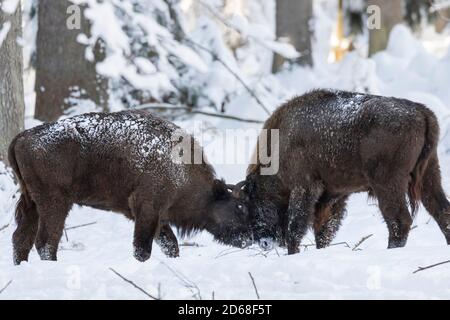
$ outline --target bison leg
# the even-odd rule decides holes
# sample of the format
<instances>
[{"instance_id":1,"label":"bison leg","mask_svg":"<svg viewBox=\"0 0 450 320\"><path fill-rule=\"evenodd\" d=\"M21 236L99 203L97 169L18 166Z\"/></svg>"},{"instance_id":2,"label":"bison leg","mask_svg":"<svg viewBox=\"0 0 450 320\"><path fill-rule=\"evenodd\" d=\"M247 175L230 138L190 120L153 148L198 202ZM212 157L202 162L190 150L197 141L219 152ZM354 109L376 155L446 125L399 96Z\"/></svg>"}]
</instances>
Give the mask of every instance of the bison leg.
<instances>
[{"instance_id":1,"label":"bison leg","mask_svg":"<svg viewBox=\"0 0 450 320\"><path fill-rule=\"evenodd\" d=\"M435 219L445 237L448 245L450 242L450 204L446 197L441 184L441 179L437 156L437 154L430 159L429 164L424 174L422 192L422 200L423 204L432 217Z\"/></svg>"},{"instance_id":2,"label":"bison leg","mask_svg":"<svg viewBox=\"0 0 450 320\"><path fill-rule=\"evenodd\" d=\"M138 261L143 262L150 258L152 249L152 243L158 227L159 221L159 215L155 208L154 204L150 201L144 200L134 202L131 208L135 219L134 239L133 243L134 249L134 256Z\"/></svg>"},{"instance_id":3,"label":"bison leg","mask_svg":"<svg viewBox=\"0 0 450 320\"><path fill-rule=\"evenodd\" d=\"M39 224L36 239L36 248L40 256L41 260L48 260L57 261L57 252L60 240L63 234L64 227L66 218L70 210L71 205L63 201L63 196L50 199L46 199L46 201L37 203L37 209L39 213Z\"/></svg>"},{"instance_id":4,"label":"bison leg","mask_svg":"<svg viewBox=\"0 0 450 320\"><path fill-rule=\"evenodd\" d=\"M163 224L165 225L161 226L159 235L157 239L157 242L161 249L164 254L169 257L179 257L179 249L177 239L172 230L168 224Z\"/></svg>"},{"instance_id":5,"label":"bison leg","mask_svg":"<svg viewBox=\"0 0 450 320\"><path fill-rule=\"evenodd\" d=\"M288 254L294 254L299 252L299 247L301 240L305 234L313 216L316 203L322 192L322 188L312 187L307 189L299 187L291 191L287 215L288 219L287 226L287 240Z\"/></svg>"},{"instance_id":6,"label":"bison leg","mask_svg":"<svg viewBox=\"0 0 450 320\"><path fill-rule=\"evenodd\" d=\"M325 202L319 204L316 208L315 214L314 229L316 245L317 249L325 248L330 245L339 229L342 220L345 215L345 211L346 203L348 196L343 196L339 198L332 198Z\"/></svg>"},{"instance_id":7,"label":"bison leg","mask_svg":"<svg viewBox=\"0 0 450 320\"><path fill-rule=\"evenodd\" d=\"M405 196L406 192L406 187L395 185L389 185L374 187L375 194L378 199L380 209L388 228L389 233L388 248L396 248L405 246L412 222L411 216L409 212Z\"/></svg>"},{"instance_id":8,"label":"bison leg","mask_svg":"<svg viewBox=\"0 0 450 320\"><path fill-rule=\"evenodd\" d=\"M13 249L14 251L13 256L14 264L19 265L23 261L28 261L29 253L34 244L38 227L39 217L36 209L36 205L30 199L26 199L22 194L17 205L16 214L17 227L13 235Z\"/></svg>"}]
</instances>

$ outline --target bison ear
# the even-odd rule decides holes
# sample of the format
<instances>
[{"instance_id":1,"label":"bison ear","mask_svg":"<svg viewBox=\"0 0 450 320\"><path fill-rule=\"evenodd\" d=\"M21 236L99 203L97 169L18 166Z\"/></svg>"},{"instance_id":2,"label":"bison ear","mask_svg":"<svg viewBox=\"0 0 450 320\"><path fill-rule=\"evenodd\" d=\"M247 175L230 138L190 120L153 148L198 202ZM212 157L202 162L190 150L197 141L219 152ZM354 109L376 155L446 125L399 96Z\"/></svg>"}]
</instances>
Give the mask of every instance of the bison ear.
<instances>
[{"instance_id":1,"label":"bison ear","mask_svg":"<svg viewBox=\"0 0 450 320\"><path fill-rule=\"evenodd\" d=\"M224 181L224 180L215 179L213 182L213 190L214 198L217 200L222 200L226 199L230 197L230 192L229 194L228 188Z\"/></svg>"}]
</instances>

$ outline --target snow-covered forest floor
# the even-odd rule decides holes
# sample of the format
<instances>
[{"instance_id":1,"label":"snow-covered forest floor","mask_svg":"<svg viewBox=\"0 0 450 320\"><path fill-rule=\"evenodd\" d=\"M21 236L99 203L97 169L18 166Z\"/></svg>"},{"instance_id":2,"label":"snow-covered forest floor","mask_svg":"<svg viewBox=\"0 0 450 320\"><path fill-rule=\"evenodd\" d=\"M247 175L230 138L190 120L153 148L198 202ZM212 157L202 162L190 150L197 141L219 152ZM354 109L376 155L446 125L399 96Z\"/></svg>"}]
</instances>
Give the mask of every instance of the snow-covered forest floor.
<instances>
[{"instance_id":1,"label":"snow-covered forest floor","mask_svg":"<svg viewBox=\"0 0 450 320\"><path fill-rule=\"evenodd\" d=\"M312 233L305 236L300 254L288 256L285 248L277 248L265 253L255 246L243 250L216 244L208 233L201 233L189 239L180 239L180 258L166 258L155 243L151 259L143 264L132 258L132 242L133 224L122 216L85 207L73 207L66 224L67 231L61 242L58 262L42 262L33 248L29 262L13 267L11 239L15 226L13 220L16 187L9 176L0 174L0 289L11 283L0 295L1 299L147 299L144 294L117 276L110 267L154 295L164 299L247 299L257 299L250 272L262 299L312 299L316 298L357 299L430 299L450 297L450 263L414 273L415 269L450 259L450 250L436 224L422 207L417 215L406 248L387 250L387 229L376 204L367 200L367 195L361 194L352 196L347 207L348 214L332 246L321 250L314 249ZM355 51L338 64L328 64L318 55L313 69L295 68L272 77L274 91L284 88L280 101L314 88L321 87L361 91L365 89L378 94L401 97L425 103L437 114L441 127L441 139L439 149L444 188L450 193L450 138L448 134L450 114L450 62L449 35L436 35L429 31L424 32L420 40L413 37L405 26L393 29L388 49L371 59L362 58ZM190 129L194 120L203 121L205 127L214 128L207 133L218 144L222 130L243 127L241 122L198 116L193 119L177 122L181 126ZM228 105L228 112L242 117L265 119L264 113L257 111L259 107L249 95L243 94ZM215 165L219 176L232 183L244 179L246 165ZM204 146L212 163L221 156L213 153L214 144L207 142ZM33 95L28 93L27 105L32 106ZM36 124L29 120L26 126Z\"/></svg>"}]
</instances>

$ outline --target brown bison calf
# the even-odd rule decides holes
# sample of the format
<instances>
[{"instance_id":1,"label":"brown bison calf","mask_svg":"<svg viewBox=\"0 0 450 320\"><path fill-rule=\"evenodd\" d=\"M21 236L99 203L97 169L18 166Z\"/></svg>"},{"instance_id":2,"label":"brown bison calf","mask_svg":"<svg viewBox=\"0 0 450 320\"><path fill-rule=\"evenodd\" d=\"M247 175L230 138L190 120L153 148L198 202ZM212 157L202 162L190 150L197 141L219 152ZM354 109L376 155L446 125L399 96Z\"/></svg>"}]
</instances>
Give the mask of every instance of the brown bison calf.
<instances>
[{"instance_id":1,"label":"brown bison calf","mask_svg":"<svg viewBox=\"0 0 450 320\"><path fill-rule=\"evenodd\" d=\"M179 144L179 128L173 124L144 111L125 111L111 114L91 113L36 127L21 133L12 142L9 149L9 161L19 181L22 193L16 209L17 228L13 236L14 264L26 260L34 243L42 260L56 260L58 245L63 232L65 220L73 203L118 212L135 221L134 238L134 255L140 262L150 258L153 238L157 240L165 253L170 256L178 256L177 240L168 224L174 224L184 234L199 230L208 230L220 242L240 246L248 242L245 230L248 216L246 207L243 202L232 195L223 181L215 179L214 169L203 161L199 164L192 164L175 161L173 151L177 150L181 154L190 150L176 149ZM190 136L186 135L192 149L203 151Z\"/></svg>"},{"instance_id":2,"label":"brown bison calf","mask_svg":"<svg viewBox=\"0 0 450 320\"><path fill-rule=\"evenodd\" d=\"M318 249L329 245L338 229L345 211L346 201L351 193L365 191L377 198L381 212L388 227L389 235L388 248L405 246L414 214L420 200L436 222L450 245L450 205L442 188L437 152L439 129L435 115L423 105L402 99L339 91L317 90L291 100L277 109L264 125L264 129L279 129L279 150L270 150L272 158L279 156L279 171L273 175L261 175L259 170L265 166L260 163L249 167L244 192L251 202L249 210L254 222L253 238L266 248L272 240L277 240L287 244L289 254L298 252L299 244L309 225L313 227ZM410 203L412 214L408 211L407 197Z\"/></svg>"}]
</instances>

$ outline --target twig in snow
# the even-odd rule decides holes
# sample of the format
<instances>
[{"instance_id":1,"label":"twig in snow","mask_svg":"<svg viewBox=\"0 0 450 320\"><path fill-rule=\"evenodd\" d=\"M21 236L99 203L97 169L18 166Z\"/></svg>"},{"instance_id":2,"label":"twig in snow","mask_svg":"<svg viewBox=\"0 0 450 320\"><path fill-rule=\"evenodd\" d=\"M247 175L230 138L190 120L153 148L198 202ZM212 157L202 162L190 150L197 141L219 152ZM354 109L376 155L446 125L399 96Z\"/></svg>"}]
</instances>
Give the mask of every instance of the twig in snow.
<instances>
[{"instance_id":1,"label":"twig in snow","mask_svg":"<svg viewBox=\"0 0 450 320\"><path fill-rule=\"evenodd\" d=\"M215 293L216 292L212 291L212 300L215 300Z\"/></svg>"},{"instance_id":2,"label":"twig in snow","mask_svg":"<svg viewBox=\"0 0 450 320\"><path fill-rule=\"evenodd\" d=\"M252 272L248 272L249 275L251 279L256 295L258 300L260 299L260 295L259 295L257 287L254 279L251 273Z\"/></svg>"},{"instance_id":3,"label":"twig in snow","mask_svg":"<svg viewBox=\"0 0 450 320\"><path fill-rule=\"evenodd\" d=\"M328 246L331 246L344 245L348 248L350 248L350 245L346 242L339 242L337 243L333 243Z\"/></svg>"},{"instance_id":4,"label":"twig in snow","mask_svg":"<svg viewBox=\"0 0 450 320\"><path fill-rule=\"evenodd\" d=\"M66 242L69 242L69 239L67 234L67 230L64 228L63 232L64 230L65 239L66 237Z\"/></svg>"},{"instance_id":5,"label":"twig in snow","mask_svg":"<svg viewBox=\"0 0 450 320\"><path fill-rule=\"evenodd\" d=\"M274 249L278 257L280 257L280 255L276 247L274 247Z\"/></svg>"},{"instance_id":6,"label":"twig in snow","mask_svg":"<svg viewBox=\"0 0 450 320\"><path fill-rule=\"evenodd\" d=\"M191 114L197 114L209 116L221 118L238 121L242 122L262 124L261 123L265 122L260 120L243 118L235 116L217 113L195 110L186 106L180 105L173 105L162 103L150 103L137 106L133 109L150 110L165 110L184 111Z\"/></svg>"},{"instance_id":7,"label":"twig in snow","mask_svg":"<svg viewBox=\"0 0 450 320\"><path fill-rule=\"evenodd\" d=\"M126 278L112 268L109 268L109 269L123 280L128 283L130 284L143 293L150 298L154 300L159 300L159 299L153 296L143 289L137 285L132 281Z\"/></svg>"},{"instance_id":8,"label":"twig in snow","mask_svg":"<svg viewBox=\"0 0 450 320\"><path fill-rule=\"evenodd\" d=\"M336 243L333 243L329 245L329 247L333 246L344 245L348 248L350 248L350 245L346 242L340 242ZM306 250L305 251L309 248L307 247L315 247L316 245L316 243L311 242L310 244L306 244L302 245L301 243L300 247L302 247Z\"/></svg>"},{"instance_id":9,"label":"twig in snow","mask_svg":"<svg viewBox=\"0 0 450 320\"><path fill-rule=\"evenodd\" d=\"M0 290L0 294L2 294L9 286L12 282L12 280L11 280L1 289Z\"/></svg>"},{"instance_id":10,"label":"twig in snow","mask_svg":"<svg viewBox=\"0 0 450 320\"><path fill-rule=\"evenodd\" d=\"M219 253L215 258L215 259L231 254L239 252L243 251L241 249L237 249L233 251L229 251L235 249L233 248L229 248L224 250L223 250L220 252Z\"/></svg>"},{"instance_id":11,"label":"twig in snow","mask_svg":"<svg viewBox=\"0 0 450 320\"><path fill-rule=\"evenodd\" d=\"M307 247L316 246L316 244L308 237L306 237L307 239L310 243L308 244L300 244L299 247L303 247L305 251L309 248Z\"/></svg>"},{"instance_id":12,"label":"twig in snow","mask_svg":"<svg viewBox=\"0 0 450 320\"><path fill-rule=\"evenodd\" d=\"M65 230L70 230L79 228L89 226L97 223L97 221L94 221L94 222L78 225L70 227L65 228Z\"/></svg>"},{"instance_id":13,"label":"twig in snow","mask_svg":"<svg viewBox=\"0 0 450 320\"><path fill-rule=\"evenodd\" d=\"M435 267L443 264L450 263L450 260L445 261L441 262L435 264L424 267L417 267L419 268L412 273L414 274L421 271Z\"/></svg>"},{"instance_id":14,"label":"twig in snow","mask_svg":"<svg viewBox=\"0 0 450 320\"><path fill-rule=\"evenodd\" d=\"M161 288L161 284L159 281L157 289L158 294L157 297L158 300L162 300Z\"/></svg>"},{"instance_id":15,"label":"twig in snow","mask_svg":"<svg viewBox=\"0 0 450 320\"><path fill-rule=\"evenodd\" d=\"M9 227L9 224L7 224L1 227L0 228L0 232L4 230Z\"/></svg>"},{"instance_id":16,"label":"twig in snow","mask_svg":"<svg viewBox=\"0 0 450 320\"><path fill-rule=\"evenodd\" d=\"M184 242L182 243L178 246L193 247L203 247L203 245L199 245L198 243L194 242Z\"/></svg>"},{"instance_id":17,"label":"twig in snow","mask_svg":"<svg viewBox=\"0 0 450 320\"><path fill-rule=\"evenodd\" d=\"M266 259L268 255L268 253L269 255L272 250L272 249L268 251L260 249L254 248L247 248L250 250L256 251L257 253L253 255L249 255L252 256L256 256L261 255L265 257Z\"/></svg>"},{"instance_id":18,"label":"twig in snow","mask_svg":"<svg viewBox=\"0 0 450 320\"><path fill-rule=\"evenodd\" d=\"M358 241L352 249L352 251L360 250L362 250L357 248L361 245L361 244L372 236L373 236L373 234L369 234L371 235L368 235L364 237L359 241Z\"/></svg>"},{"instance_id":19,"label":"twig in snow","mask_svg":"<svg viewBox=\"0 0 450 320\"><path fill-rule=\"evenodd\" d=\"M162 261L159 261L168 269L183 283L185 287L189 289L193 295L193 299L194 298L198 300L202 300L201 292L197 284L189 279L181 273L173 269L168 265Z\"/></svg>"}]
</instances>

